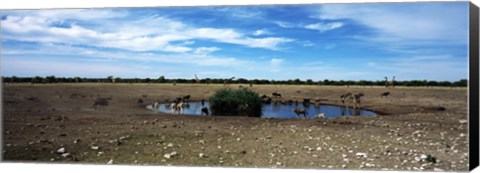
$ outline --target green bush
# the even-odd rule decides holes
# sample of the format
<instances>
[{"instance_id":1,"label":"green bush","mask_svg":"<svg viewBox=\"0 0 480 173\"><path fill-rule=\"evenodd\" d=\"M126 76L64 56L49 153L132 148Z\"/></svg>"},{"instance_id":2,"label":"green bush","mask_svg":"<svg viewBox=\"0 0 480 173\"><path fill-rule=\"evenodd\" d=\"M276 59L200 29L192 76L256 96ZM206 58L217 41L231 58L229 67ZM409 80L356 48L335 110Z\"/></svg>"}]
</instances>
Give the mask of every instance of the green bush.
<instances>
[{"instance_id":1,"label":"green bush","mask_svg":"<svg viewBox=\"0 0 480 173\"><path fill-rule=\"evenodd\" d=\"M213 115L241 116L261 117L261 99L257 93L246 88L234 89L223 88L217 91L209 98L210 107Z\"/></svg>"}]
</instances>

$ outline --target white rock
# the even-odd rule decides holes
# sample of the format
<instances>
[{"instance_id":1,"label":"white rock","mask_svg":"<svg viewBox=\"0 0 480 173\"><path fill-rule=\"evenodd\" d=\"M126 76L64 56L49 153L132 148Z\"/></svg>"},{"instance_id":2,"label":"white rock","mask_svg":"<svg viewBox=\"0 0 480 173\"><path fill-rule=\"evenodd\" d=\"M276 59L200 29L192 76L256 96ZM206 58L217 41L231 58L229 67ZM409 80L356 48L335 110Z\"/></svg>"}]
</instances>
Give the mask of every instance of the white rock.
<instances>
[{"instance_id":1,"label":"white rock","mask_svg":"<svg viewBox=\"0 0 480 173\"><path fill-rule=\"evenodd\" d=\"M423 160L427 159L427 155L423 154L419 157Z\"/></svg>"},{"instance_id":2,"label":"white rock","mask_svg":"<svg viewBox=\"0 0 480 173\"><path fill-rule=\"evenodd\" d=\"M111 159L106 163L109 164L113 164L113 159Z\"/></svg>"},{"instance_id":3,"label":"white rock","mask_svg":"<svg viewBox=\"0 0 480 173\"><path fill-rule=\"evenodd\" d=\"M175 156L179 154L175 151L174 151L170 153L171 156Z\"/></svg>"},{"instance_id":4,"label":"white rock","mask_svg":"<svg viewBox=\"0 0 480 173\"><path fill-rule=\"evenodd\" d=\"M91 146L91 149L94 150L98 150L99 148L99 146Z\"/></svg>"},{"instance_id":5,"label":"white rock","mask_svg":"<svg viewBox=\"0 0 480 173\"><path fill-rule=\"evenodd\" d=\"M168 152L167 154L164 154L164 158L169 159L171 158L171 156Z\"/></svg>"},{"instance_id":6,"label":"white rock","mask_svg":"<svg viewBox=\"0 0 480 173\"><path fill-rule=\"evenodd\" d=\"M204 158L208 156L205 155L207 154L201 153L199 155L200 158Z\"/></svg>"},{"instance_id":7,"label":"white rock","mask_svg":"<svg viewBox=\"0 0 480 173\"><path fill-rule=\"evenodd\" d=\"M168 147L173 147L173 144L172 143L168 143L167 146Z\"/></svg>"},{"instance_id":8,"label":"white rock","mask_svg":"<svg viewBox=\"0 0 480 173\"><path fill-rule=\"evenodd\" d=\"M72 154L68 153L64 153L60 156L67 158L65 157L68 157Z\"/></svg>"},{"instance_id":9,"label":"white rock","mask_svg":"<svg viewBox=\"0 0 480 173\"><path fill-rule=\"evenodd\" d=\"M64 154L66 151L67 150L63 147L59 149L58 148L57 153L61 154Z\"/></svg>"},{"instance_id":10,"label":"white rock","mask_svg":"<svg viewBox=\"0 0 480 173\"><path fill-rule=\"evenodd\" d=\"M468 120L462 119L458 121L462 124L468 123Z\"/></svg>"}]
</instances>

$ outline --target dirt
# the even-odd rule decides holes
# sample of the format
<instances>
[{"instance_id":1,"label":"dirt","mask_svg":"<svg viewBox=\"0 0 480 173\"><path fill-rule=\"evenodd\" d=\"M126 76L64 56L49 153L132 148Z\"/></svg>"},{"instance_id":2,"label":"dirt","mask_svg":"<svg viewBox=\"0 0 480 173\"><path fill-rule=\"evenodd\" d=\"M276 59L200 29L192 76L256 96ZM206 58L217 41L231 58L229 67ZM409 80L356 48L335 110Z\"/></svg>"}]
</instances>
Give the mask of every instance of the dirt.
<instances>
[{"instance_id":1,"label":"dirt","mask_svg":"<svg viewBox=\"0 0 480 173\"><path fill-rule=\"evenodd\" d=\"M261 94L270 95L274 92L281 93L283 100L321 99L323 104L341 105L340 95L350 92L361 92L365 94L361 101L360 107L378 112L379 115L367 117L350 116L327 119L269 119L249 117L205 116L194 116L171 114L150 111L144 108L156 100L165 101L191 94L191 100L207 99L212 93L223 87L238 88L239 85L178 84L174 86L170 84L102 84L16 84L3 86L2 134L3 160L9 162L59 162L64 163L166 165L285 168L400 170L427 170L468 171L468 155L467 88L445 88L397 87L393 88L352 86L301 86L279 85L253 85L252 89ZM108 106L91 107L97 98L109 98ZM390 95L384 98L380 95L388 90ZM137 104L138 99L144 100L144 104ZM57 153L62 147L64 152Z\"/></svg>"}]
</instances>

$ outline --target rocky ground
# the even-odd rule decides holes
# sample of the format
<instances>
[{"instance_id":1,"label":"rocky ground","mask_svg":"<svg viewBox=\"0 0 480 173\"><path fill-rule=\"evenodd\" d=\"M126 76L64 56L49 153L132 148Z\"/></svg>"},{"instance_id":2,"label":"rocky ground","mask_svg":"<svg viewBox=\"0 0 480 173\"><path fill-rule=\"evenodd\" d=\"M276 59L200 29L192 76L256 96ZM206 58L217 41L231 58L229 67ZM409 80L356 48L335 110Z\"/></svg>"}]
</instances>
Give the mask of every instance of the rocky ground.
<instances>
[{"instance_id":1,"label":"rocky ground","mask_svg":"<svg viewBox=\"0 0 480 173\"><path fill-rule=\"evenodd\" d=\"M114 85L110 84L15 84L3 86L2 134L3 160L9 162L47 162L111 164L168 165L287 168L401 170L467 171L468 167L468 151L467 88L393 88L376 87L255 85L251 88L261 94L269 95L275 91L281 93L284 99L302 100L303 98L322 99L325 104L341 104L339 96L347 92L363 92L362 107L376 111L383 115L367 117L343 117L328 119L267 119L247 117L202 116L176 115L149 111L136 102L142 97L146 104L159 100L171 99L188 94L192 96L192 101L206 98L223 85L178 84L174 86L170 84L118 84ZM109 106L93 110L92 105L97 97L111 97ZM387 90L392 94L384 99L379 95ZM239 85L230 85L232 89Z\"/></svg>"}]
</instances>

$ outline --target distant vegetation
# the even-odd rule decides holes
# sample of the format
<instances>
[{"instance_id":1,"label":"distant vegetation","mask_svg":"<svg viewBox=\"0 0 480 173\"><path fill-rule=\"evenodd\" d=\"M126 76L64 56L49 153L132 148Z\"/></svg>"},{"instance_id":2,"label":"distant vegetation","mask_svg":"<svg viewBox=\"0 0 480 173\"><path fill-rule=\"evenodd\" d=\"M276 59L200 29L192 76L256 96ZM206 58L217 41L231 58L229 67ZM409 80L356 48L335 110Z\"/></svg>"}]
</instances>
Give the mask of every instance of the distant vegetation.
<instances>
[{"instance_id":1,"label":"distant vegetation","mask_svg":"<svg viewBox=\"0 0 480 173\"><path fill-rule=\"evenodd\" d=\"M73 83L78 83L82 82L93 83L112 83L112 79L117 83L174 83L178 84L185 83L197 83L195 79L168 79L161 75L158 79L144 78L122 78L110 76L103 78L84 78L76 77L70 78L50 76L42 77L38 76L32 77L20 77L12 76L10 77L2 77L2 82L7 83ZM230 84L273 84L296 85L327 85L340 86L347 85L370 86L385 86L385 80L370 81L364 80L357 81L347 80L328 80L328 79L316 81L310 79L304 80L297 79L283 80L272 80L256 79L250 80L242 78L229 81ZM446 81L433 81L421 80L399 81L395 81L395 86L440 86L463 87L467 87L467 79L463 79L454 82ZM226 79L218 78L207 78L199 80L199 83L208 84L223 84Z\"/></svg>"},{"instance_id":2,"label":"distant vegetation","mask_svg":"<svg viewBox=\"0 0 480 173\"><path fill-rule=\"evenodd\" d=\"M246 116L261 117L261 100L258 94L255 92L246 88L234 89L227 88L223 88L215 92L209 99L210 107L213 115L217 115L240 116Z\"/></svg>"}]
</instances>

